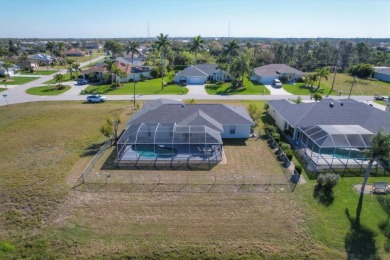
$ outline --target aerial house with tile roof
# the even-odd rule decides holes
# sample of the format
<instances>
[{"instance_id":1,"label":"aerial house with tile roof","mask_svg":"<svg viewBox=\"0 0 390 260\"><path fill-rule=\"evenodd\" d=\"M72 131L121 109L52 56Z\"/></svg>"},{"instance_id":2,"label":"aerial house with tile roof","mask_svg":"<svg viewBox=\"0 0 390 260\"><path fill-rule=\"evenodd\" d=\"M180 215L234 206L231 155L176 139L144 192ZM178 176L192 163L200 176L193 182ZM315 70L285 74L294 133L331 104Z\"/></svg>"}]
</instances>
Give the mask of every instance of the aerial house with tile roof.
<instances>
[{"instance_id":1,"label":"aerial house with tile roof","mask_svg":"<svg viewBox=\"0 0 390 260\"><path fill-rule=\"evenodd\" d=\"M204 163L210 165L219 163L222 159L223 138L249 138L251 127L255 124L243 107L220 104L185 104L179 101L163 99L148 102L139 112L135 113L127 125L127 128L120 138L117 143L117 159L118 163L129 163L138 165L143 162L156 164L163 163L171 165L180 163L188 165L195 163Z\"/></svg>"}]
</instances>

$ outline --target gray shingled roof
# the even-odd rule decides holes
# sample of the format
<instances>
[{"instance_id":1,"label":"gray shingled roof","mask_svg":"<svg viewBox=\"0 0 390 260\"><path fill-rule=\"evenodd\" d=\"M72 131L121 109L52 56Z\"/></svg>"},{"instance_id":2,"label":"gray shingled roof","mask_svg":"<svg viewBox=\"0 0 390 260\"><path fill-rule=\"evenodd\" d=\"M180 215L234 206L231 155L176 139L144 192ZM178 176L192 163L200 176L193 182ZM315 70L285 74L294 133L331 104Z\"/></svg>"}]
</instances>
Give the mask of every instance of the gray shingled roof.
<instances>
[{"instance_id":1,"label":"gray shingled roof","mask_svg":"<svg viewBox=\"0 0 390 260\"><path fill-rule=\"evenodd\" d=\"M336 101L332 99L326 99L321 102L294 104L289 103L287 100L279 100L269 101L270 109L275 109L290 124L294 127L306 127L320 125L359 125L374 133L383 128L386 132L390 132L390 113L378 109L358 101L351 99L347 99ZM334 104L332 108L330 102Z\"/></svg>"},{"instance_id":2,"label":"gray shingled roof","mask_svg":"<svg viewBox=\"0 0 390 260\"><path fill-rule=\"evenodd\" d=\"M211 75L217 70L217 65L215 64L198 64L200 65L192 66L188 67L182 71L178 72L176 75L177 76L196 77L203 77Z\"/></svg>"},{"instance_id":3,"label":"gray shingled roof","mask_svg":"<svg viewBox=\"0 0 390 260\"><path fill-rule=\"evenodd\" d=\"M228 125L232 124L239 125L254 125L253 121L248 114L245 109L240 107L221 104L188 104L178 103L174 101L172 103L156 100L149 103L132 117L128 124L153 123L175 123L180 124L181 121L188 125L192 119L191 125L202 124L219 131L221 127L220 125Z\"/></svg>"},{"instance_id":4,"label":"gray shingled roof","mask_svg":"<svg viewBox=\"0 0 390 260\"><path fill-rule=\"evenodd\" d=\"M278 75L282 73L294 73L298 75L305 75L305 73L301 71L289 66L285 64L270 64L263 66L254 68L253 70L256 75L261 76L274 76Z\"/></svg>"}]
</instances>

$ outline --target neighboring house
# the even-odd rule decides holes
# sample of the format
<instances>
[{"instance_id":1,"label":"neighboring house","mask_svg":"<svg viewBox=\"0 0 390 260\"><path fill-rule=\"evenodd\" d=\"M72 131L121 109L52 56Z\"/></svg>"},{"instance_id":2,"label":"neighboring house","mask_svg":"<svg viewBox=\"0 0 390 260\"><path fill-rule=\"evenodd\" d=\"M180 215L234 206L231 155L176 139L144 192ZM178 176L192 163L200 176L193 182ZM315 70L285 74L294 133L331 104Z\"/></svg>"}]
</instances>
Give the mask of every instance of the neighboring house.
<instances>
[{"instance_id":1,"label":"neighboring house","mask_svg":"<svg viewBox=\"0 0 390 260\"><path fill-rule=\"evenodd\" d=\"M390 83L390 67L375 67L375 72L373 78L386 82Z\"/></svg>"},{"instance_id":2,"label":"neighboring house","mask_svg":"<svg viewBox=\"0 0 390 260\"><path fill-rule=\"evenodd\" d=\"M305 73L301 71L284 64L271 64L263 66L254 68L252 72L251 79L260 83L268 85L271 84L274 79L279 79L283 76L287 77L288 82L295 82L298 78L302 77L306 74Z\"/></svg>"},{"instance_id":3,"label":"neighboring house","mask_svg":"<svg viewBox=\"0 0 390 260\"><path fill-rule=\"evenodd\" d=\"M87 42L84 46L85 48L90 50L95 49L101 49L103 48L103 44L102 44L98 42Z\"/></svg>"},{"instance_id":4,"label":"neighboring house","mask_svg":"<svg viewBox=\"0 0 390 260\"><path fill-rule=\"evenodd\" d=\"M64 52L65 55L70 57L85 56L86 54L87 53L78 49L71 49Z\"/></svg>"},{"instance_id":5,"label":"neighboring house","mask_svg":"<svg viewBox=\"0 0 390 260\"><path fill-rule=\"evenodd\" d=\"M255 124L244 108L236 106L220 104L185 104L179 101L163 99L148 102L141 110L134 114L130 121L127 123L127 127L117 144L117 153L119 161L133 160L156 160L161 158L167 160L179 160L186 162L189 160L214 160L218 162L222 159L222 138L249 138L251 127Z\"/></svg>"},{"instance_id":6,"label":"neighboring house","mask_svg":"<svg viewBox=\"0 0 390 260\"><path fill-rule=\"evenodd\" d=\"M174 80L177 83L185 82L188 84L192 85L205 84L207 80L218 81L225 81L230 79L226 72L219 69L217 64L199 64L199 65L187 67L186 69L177 73Z\"/></svg>"},{"instance_id":7,"label":"neighboring house","mask_svg":"<svg viewBox=\"0 0 390 260\"><path fill-rule=\"evenodd\" d=\"M128 62L124 62L116 61L115 63L116 67L126 74L126 77L122 77L117 76L116 80L119 82L127 82L130 80L135 79L135 81L140 81L141 79L141 75L145 78L151 78L150 71L151 73L151 67L145 66L133 66ZM104 73L108 73L108 71L105 66L107 65L104 63L99 63L87 69L82 71L82 74L87 78L90 73L94 73L98 76L96 77L101 79Z\"/></svg>"},{"instance_id":8,"label":"neighboring house","mask_svg":"<svg viewBox=\"0 0 390 260\"><path fill-rule=\"evenodd\" d=\"M35 54L30 57L31 60L36 61L39 63L50 64L51 64L53 60L51 56L46 54L38 53L39 54Z\"/></svg>"},{"instance_id":9,"label":"neighboring house","mask_svg":"<svg viewBox=\"0 0 390 260\"><path fill-rule=\"evenodd\" d=\"M8 74L11 78L12 77L18 72L19 68L17 65L14 65L8 69ZM5 75L7 74L7 70L1 66L5 62L0 61L0 75Z\"/></svg>"},{"instance_id":10,"label":"neighboring house","mask_svg":"<svg viewBox=\"0 0 390 260\"><path fill-rule=\"evenodd\" d=\"M274 100L268 102L269 106L268 112L274 120L279 129L285 133L294 145L305 149L306 153L316 165L329 165L338 164L344 166L354 162L367 163L367 159L363 151L370 146L372 136L380 129L384 129L385 132L390 133L390 113L378 109L361 102L350 99L341 100L325 99L320 102L304 103L296 104L286 100Z\"/></svg>"}]
</instances>

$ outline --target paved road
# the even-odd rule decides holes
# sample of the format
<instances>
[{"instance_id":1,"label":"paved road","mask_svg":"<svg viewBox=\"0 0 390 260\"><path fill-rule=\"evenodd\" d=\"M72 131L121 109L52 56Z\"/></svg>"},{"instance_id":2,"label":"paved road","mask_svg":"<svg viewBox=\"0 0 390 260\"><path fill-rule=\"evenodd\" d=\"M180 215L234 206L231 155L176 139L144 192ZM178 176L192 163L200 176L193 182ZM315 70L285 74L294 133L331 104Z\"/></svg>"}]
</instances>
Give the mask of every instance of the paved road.
<instances>
[{"instance_id":1,"label":"paved road","mask_svg":"<svg viewBox=\"0 0 390 260\"><path fill-rule=\"evenodd\" d=\"M79 86L76 81L66 82L67 85L71 85L72 88L63 94L56 96L38 96L26 94L25 91L30 88L42 85L45 82L53 78L53 74L41 77L36 80L27 83L7 90L0 93L0 95L7 95L6 99L2 96L0 96L0 106L3 106L7 104L11 104L31 102L42 101L55 101L78 100L85 100L85 95L80 95L80 91L88 86L88 85ZM289 99L295 99L299 96L288 93L280 92L269 95L208 95L204 89L200 85L193 86L189 86L190 91L184 95L137 95L136 100L152 100L160 98L179 100L197 99L200 100L266 100ZM373 98L372 96L351 96L353 99L367 103L371 103L375 106L384 110L385 107L372 102ZM133 101L133 95L108 95L108 100L126 100ZM310 96L300 95L303 101L310 102ZM348 98L348 96L332 96L332 98L336 100ZM103 55L90 61L95 62L105 57ZM81 67L86 66L91 62L89 61L85 61L87 62L81 63ZM66 70L62 70L58 73L66 73Z\"/></svg>"}]
</instances>

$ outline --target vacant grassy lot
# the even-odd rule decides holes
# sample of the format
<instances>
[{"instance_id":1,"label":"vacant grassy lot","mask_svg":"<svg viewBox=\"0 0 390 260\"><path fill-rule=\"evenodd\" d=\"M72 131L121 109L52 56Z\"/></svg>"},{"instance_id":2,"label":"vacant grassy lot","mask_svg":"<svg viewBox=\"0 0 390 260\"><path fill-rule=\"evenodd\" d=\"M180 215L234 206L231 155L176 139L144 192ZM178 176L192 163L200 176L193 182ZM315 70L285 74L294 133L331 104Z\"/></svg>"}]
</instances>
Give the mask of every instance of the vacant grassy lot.
<instances>
[{"instance_id":1,"label":"vacant grassy lot","mask_svg":"<svg viewBox=\"0 0 390 260\"><path fill-rule=\"evenodd\" d=\"M187 88L179 86L176 84L166 85L162 91L161 84L161 78L158 78L136 83L136 95L159 94L185 94L189 91ZM85 89L85 93L88 94L92 93L96 94L117 95L126 95L133 94L134 88L134 83L124 83L122 87L113 89L110 84L98 85L90 86ZM165 82L169 79L165 78Z\"/></svg>"},{"instance_id":2,"label":"vacant grassy lot","mask_svg":"<svg viewBox=\"0 0 390 260\"><path fill-rule=\"evenodd\" d=\"M304 83L298 83L294 84L283 84L283 89L284 89L288 92L295 95L310 95L316 92L323 94L321 95L328 95L328 94L330 90L327 85L323 84L321 84L321 87L316 91L317 87L318 84L313 86L314 87L306 87ZM338 93L335 91L331 91L333 92L329 95L335 95Z\"/></svg>"},{"instance_id":3,"label":"vacant grassy lot","mask_svg":"<svg viewBox=\"0 0 390 260\"><path fill-rule=\"evenodd\" d=\"M32 73L31 73L27 71L22 71L18 74L23 75L51 75L57 72L56 70L36 70Z\"/></svg>"},{"instance_id":4,"label":"vacant grassy lot","mask_svg":"<svg viewBox=\"0 0 390 260\"><path fill-rule=\"evenodd\" d=\"M371 80L357 79L357 83L354 84L352 91L352 95L372 95L376 94L385 95L390 95L390 83L375 80ZM335 92L342 91L342 95L348 95L350 91L352 85L353 77L346 74L338 73L337 72L334 87ZM328 77L328 80L323 79L323 83L330 88L332 84L333 79L333 75Z\"/></svg>"},{"instance_id":5,"label":"vacant grassy lot","mask_svg":"<svg viewBox=\"0 0 390 260\"><path fill-rule=\"evenodd\" d=\"M207 93L211 95L253 95L270 94L269 90L262 84L252 81L248 80L248 78L244 76L244 86L239 88L233 89L230 82L225 83L221 84L207 84L205 88Z\"/></svg>"},{"instance_id":6,"label":"vacant grassy lot","mask_svg":"<svg viewBox=\"0 0 390 260\"><path fill-rule=\"evenodd\" d=\"M21 85L32 81L38 79L37 77L18 77L16 76L11 78L6 81L5 80L4 78L0 78L0 84L9 85Z\"/></svg>"},{"instance_id":7,"label":"vacant grassy lot","mask_svg":"<svg viewBox=\"0 0 390 260\"><path fill-rule=\"evenodd\" d=\"M38 96L47 95L57 95L61 94L65 92L71 88L71 86L64 85L65 88L60 90L56 89L55 90L55 86L50 86L34 87L26 90L26 93L33 95L40 95Z\"/></svg>"},{"instance_id":8,"label":"vacant grassy lot","mask_svg":"<svg viewBox=\"0 0 390 260\"><path fill-rule=\"evenodd\" d=\"M101 185L101 189L92 193L71 189L103 140L98 129L108 116L120 115L123 123L133 114L128 102L110 102L95 106L86 105L79 102L42 102L14 105L0 110L0 150L4 151L0 160L0 259L25 258L53 259L92 258L158 258L173 259L226 258L305 259L367 259L388 258L385 248L389 241L384 234L389 227L386 221L390 218L390 200L385 196L365 195L360 226L351 226L350 220L354 219L359 197L352 185L362 182L362 178L342 178L332 194L324 198L314 192L315 180L308 180L308 184L298 185L293 193L284 192L280 193L235 192L234 187L226 192L170 192L158 190L151 192L143 190L118 192L114 185ZM225 148L227 163L214 167L211 172L192 172L203 176L212 175L233 182L240 176L266 176L270 174L281 177L281 171L271 152L262 140L251 139L243 143L230 142ZM131 175L155 176L156 171L112 171L111 174ZM245 102L235 101L230 104L256 104L263 108L264 102L249 101ZM171 172L167 175L184 176L188 171ZM379 180L388 180L385 178L370 178L369 183ZM4 251L8 244L15 247L9 252Z\"/></svg>"}]
</instances>

